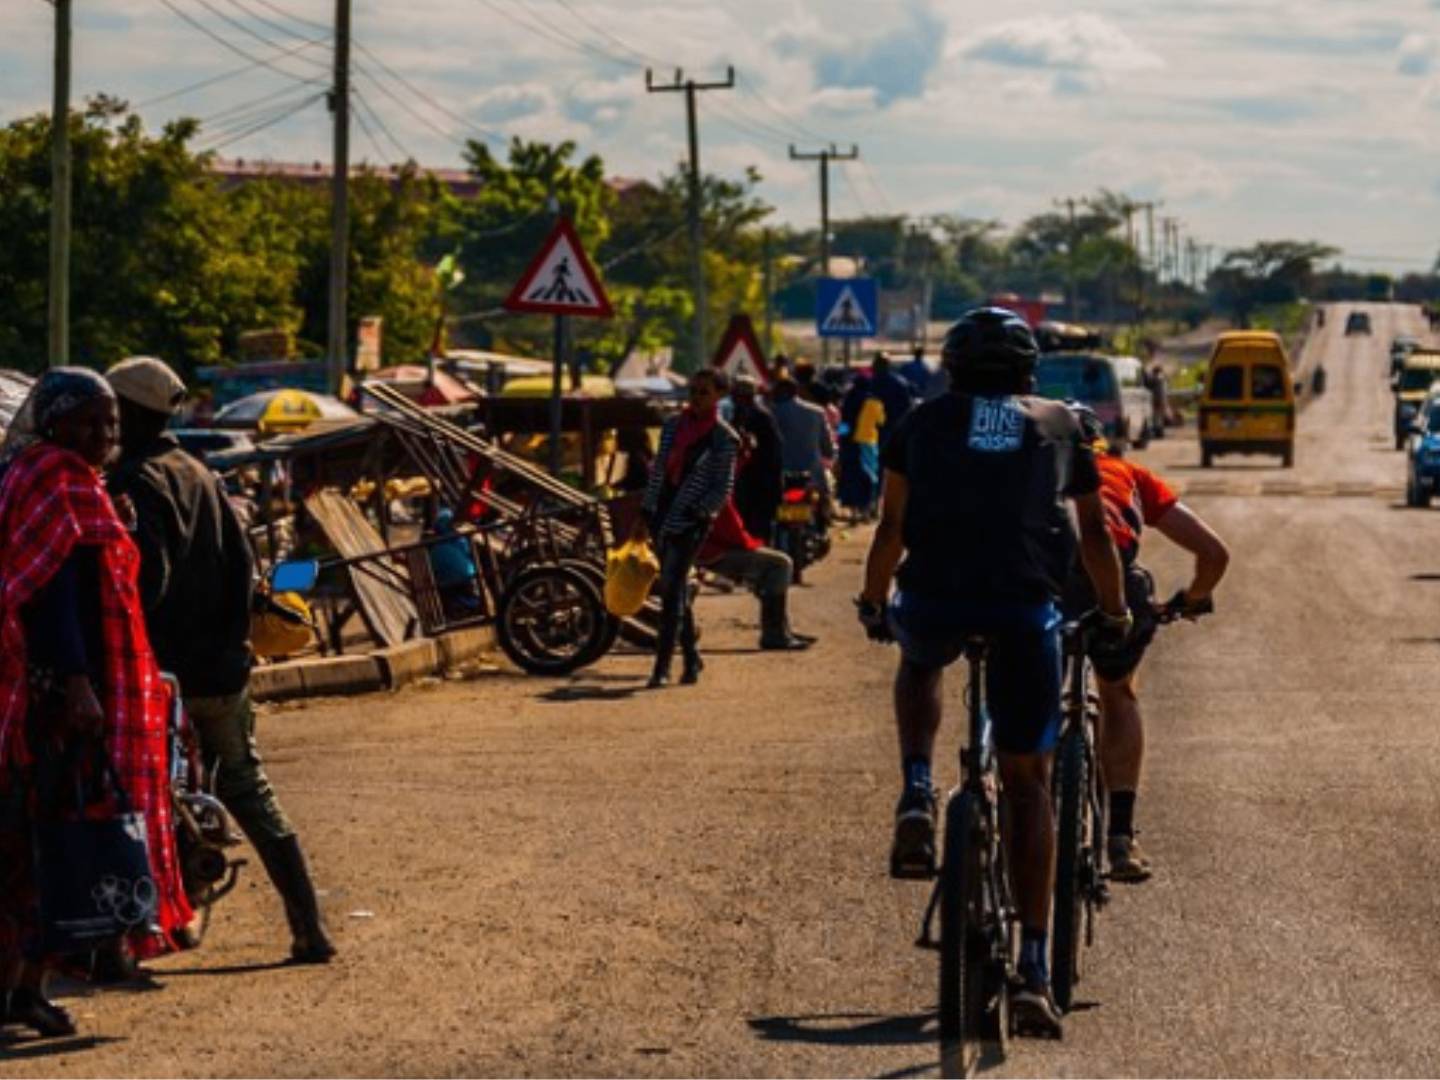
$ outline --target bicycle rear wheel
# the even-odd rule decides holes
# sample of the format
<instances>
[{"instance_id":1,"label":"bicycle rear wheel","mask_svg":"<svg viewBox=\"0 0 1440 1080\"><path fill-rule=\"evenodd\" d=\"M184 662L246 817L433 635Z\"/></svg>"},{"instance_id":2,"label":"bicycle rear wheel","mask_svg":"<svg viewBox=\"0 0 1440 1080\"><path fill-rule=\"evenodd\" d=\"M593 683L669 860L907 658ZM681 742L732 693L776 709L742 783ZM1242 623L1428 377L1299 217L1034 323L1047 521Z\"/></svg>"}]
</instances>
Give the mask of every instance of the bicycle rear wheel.
<instances>
[{"instance_id":1,"label":"bicycle rear wheel","mask_svg":"<svg viewBox=\"0 0 1440 1080\"><path fill-rule=\"evenodd\" d=\"M1062 1012L1071 1008L1074 986L1080 978L1080 960L1085 930L1087 859L1091 844L1088 790L1090 766L1083 731L1073 724L1062 739L1057 756L1057 798L1058 804L1056 884L1052 922L1052 992Z\"/></svg>"},{"instance_id":2,"label":"bicycle rear wheel","mask_svg":"<svg viewBox=\"0 0 1440 1080\"><path fill-rule=\"evenodd\" d=\"M966 792L951 800L947 808L942 862L939 873L940 959L939 1014L941 1073L946 1076L969 1076L986 1033L986 967L987 959L982 844L984 837L983 810L976 795Z\"/></svg>"}]
</instances>

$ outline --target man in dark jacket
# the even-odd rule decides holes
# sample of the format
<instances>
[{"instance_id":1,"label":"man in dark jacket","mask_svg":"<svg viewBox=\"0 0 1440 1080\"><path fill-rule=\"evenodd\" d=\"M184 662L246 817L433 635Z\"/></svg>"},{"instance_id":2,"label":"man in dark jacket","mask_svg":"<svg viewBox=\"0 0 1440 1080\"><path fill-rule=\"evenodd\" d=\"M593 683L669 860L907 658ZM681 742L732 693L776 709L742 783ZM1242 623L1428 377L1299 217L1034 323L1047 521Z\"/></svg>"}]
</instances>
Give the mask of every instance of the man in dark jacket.
<instances>
[{"instance_id":1,"label":"man in dark jacket","mask_svg":"<svg viewBox=\"0 0 1440 1080\"><path fill-rule=\"evenodd\" d=\"M165 429L185 395L185 385L163 361L145 357L127 359L109 370L106 376L121 403L121 456L110 477L110 491L134 504L135 538L141 553L140 589L151 643L160 666L178 678L187 713L195 727L206 768L216 770L217 793L250 840L283 901L292 936L291 960L300 963L326 963L336 952L325 931L303 852L266 776L254 737L255 715L247 690L252 657L249 641L254 569L248 542L216 476L189 455Z\"/></svg>"},{"instance_id":2,"label":"man in dark jacket","mask_svg":"<svg viewBox=\"0 0 1440 1080\"><path fill-rule=\"evenodd\" d=\"M782 497L782 452L781 435L774 416L758 399L758 386L753 376L741 375L735 378L731 392L733 407L731 424L743 439L734 488L734 502L746 529L752 536L767 544L771 541L778 507Z\"/></svg>"}]
</instances>

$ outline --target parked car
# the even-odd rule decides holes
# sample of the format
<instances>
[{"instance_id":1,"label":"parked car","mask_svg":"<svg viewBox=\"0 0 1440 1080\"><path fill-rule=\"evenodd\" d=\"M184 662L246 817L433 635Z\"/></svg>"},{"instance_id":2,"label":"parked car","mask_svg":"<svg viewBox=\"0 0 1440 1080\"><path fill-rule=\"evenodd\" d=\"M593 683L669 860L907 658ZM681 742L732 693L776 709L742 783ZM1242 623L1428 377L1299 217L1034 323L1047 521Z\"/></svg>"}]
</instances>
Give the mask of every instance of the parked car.
<instances>
[{"instance_id":1,"label":"parked car","mask_svg":"<svg viewBox=\"0 0 1440 1080\"><path fill-rule=\"evenodd\" d=\"M1394 411L1394 426L1395 446L1397 450L1403 449L1410 432L1411 425L1435 383L1440 379L1440 351L1417 349L1409 354L1393 384L1395 396Z\"/></svg>"},{"instance_id":2,"label":"parked car","mask_svg":"<svg viewBox=\"0 0 1440 1080\"><path fill-rule=\"evenodd\" d=\"M1368 312L1358 311L1352 311L1347 318L1344 332L1346 336L1359 334L1368 335L1372 334L1371 320Z\"/></svg>"},{"instance_id":3,"label":"parked car","mask_svg":"<svg viewBox=\"0 0 1440 1080\"><path fill-rule=\"evenodd\" d=\"M1038 395L1056 400L1072 400L1090 406L1103 425L1106 438L1117 453L1122 453L1131 443L1130 423L1125 411L1120 381L1110 358L1093 354L1052 353L1040 355L1035 374Z\"/></svg>"},{"instance_id":4,"label":"parked car","mask_svg":"<svg viewBox=\"0 0 1440 1080\"><path fill-rule=\"evenodd\" d=\"M1115 369L1121 385L1122 403L1132 446L1142 450L1157 433L1162 433L1162 418L1158 416L1155 407L1155 396L1144 380L1144 365L1140 359L1132 356L1111 357L1111 364Z\"/></svg>"},{"instance_id":5,"label":"parked car","mask_svg":"<svg viewBox=\"0 0 1440 1080\"><path fill-rule=\"evenodd\" d=\"M1218 454L1279 454L1285 468L1293 467L1295 438L1295 392L1288 359L1279 336L1271 332L1239 331L1220 334L1212 354L1199 409L1199 425L1202 467L1209 468Z\"/></svg>"},{"instance_id":6,"label":"parked car","mask_svg":"<svg viewBox=\"0 0 1440 1080\"><path fill-rule=\"evenodd\" d=\"M1407 443L1407 466L1406 505L1413 507L1428 507L1440 487L1440 394L1432 392L1424 401L1411 423Z\"/></svg>"}]
</instances>

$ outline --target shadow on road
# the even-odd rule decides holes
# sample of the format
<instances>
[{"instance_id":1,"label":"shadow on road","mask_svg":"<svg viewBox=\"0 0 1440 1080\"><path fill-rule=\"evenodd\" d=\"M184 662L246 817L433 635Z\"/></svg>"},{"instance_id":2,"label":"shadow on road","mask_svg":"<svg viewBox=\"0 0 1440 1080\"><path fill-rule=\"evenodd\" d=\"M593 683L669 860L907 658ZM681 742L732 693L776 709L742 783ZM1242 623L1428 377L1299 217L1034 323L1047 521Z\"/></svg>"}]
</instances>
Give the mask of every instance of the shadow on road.
<instances>
[{"instance_id":1,"label":"shadow on road","mask_svg":"<svg viewBox=\"0 0 1440 1080\"><path fill-rule=\"evenodd\" d=\"M280 970L304 970L304 966L290 963L283 960L262 963L230 965L207 968L188 968L164 969L163 976L217 976L249 974Z\"/></svg>"},{"instance_id":2,"label":"shadow on road","mask_svg":"<svg viewBox=\"0 0 1440 1080\"><path fill-rule=\"evenodd\" d=\"M934 1027L936 1013L930 1012L889 1016L870 1013L841 1013L751 1018L746 1022L759 1037L768 1041L809 1043L840 1046L875 1046L906 1045L933 1042L936 1037Z\"/></svg>"},{"instance_id":3,"label":"shadow on road","mask_svg":"<svg viewBox=\"0 0 1440 1080\"><path fill-rule=\"evenodd\" d=\"M0 1063L78 1053L96 1048L102 1045L127 1041L121 1036L77 1036L61 1039L15 1038L0 1035Z\"/></svg>"},{"instance_id":4,"label":"shadow on road","mask_svg":"<svg viewBox=\"0 0 1440 1080\"><path fill-rule=\"evenodd\" d=\"M565 704L580 701L609 700L624 700L632 696L643 687L634 684L632 676L632 685L624 686L604 686L592 684L581 684L556 687L539 694L538 699L545 702Z\"/></svg>"}]
</instances>

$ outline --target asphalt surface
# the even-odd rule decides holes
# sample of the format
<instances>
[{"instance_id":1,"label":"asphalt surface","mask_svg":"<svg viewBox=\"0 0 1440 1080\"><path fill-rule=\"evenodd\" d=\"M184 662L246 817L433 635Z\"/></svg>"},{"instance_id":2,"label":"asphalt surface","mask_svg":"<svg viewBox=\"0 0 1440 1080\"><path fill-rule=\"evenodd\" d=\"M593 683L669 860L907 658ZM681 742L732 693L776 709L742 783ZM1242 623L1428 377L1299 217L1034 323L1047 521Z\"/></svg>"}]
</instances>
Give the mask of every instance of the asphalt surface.
<instances>
[{"instance_id":1,"label":"asphalt surface","mask_svg":"<svg viewBox=\"0 0 1440 1080\"><path fill-rule=\"evenodd\" d=\"M261 733L277 788L311 851L343 956L328 970L275 968L286 946L278 904L253 864L198 952L155 963L153 992L66 992L83 1028L80 1039L0 1048L0 1075L933 1075L936 958L912 947L928 889L884 876L890 817L899 780L888 700L894 653L863 641L850 609L866 536L853 535L795 596L796 623L823 635L819 647L801 657L754 653L756 604L744 595L701 599L709 667L700 687L645 693L646 657L616 654L570 681L488 675L380 696L267 711ZM1386 350L1392 333L1420 326L1414 310L1373 306L1374 336L1344 339L1341 306L1311 348L1329 371L1329 392L1303 412L1296 468L1231 457L1202 472L1193 436L1175 435L1140 456L1189 489L1186 499L1225 535L1235 558L1212 621L1163 630L1144 673L1151 751L1137 820L1159 871L1150 883L1121 891L1108 910L1063 1043L1019 1042L996 1075L1431 1075L1438 1074L1440 733L1430 704L1440 690L1440 517L1400 508L1402 457L1391 449ZM1182 584L1185 565L1155 537L1149 560L1165 590ZM952 779L957 722L942 734L941 779ZM959 716L960 678L947 690Z\"/></svg>"}]
</instances>

